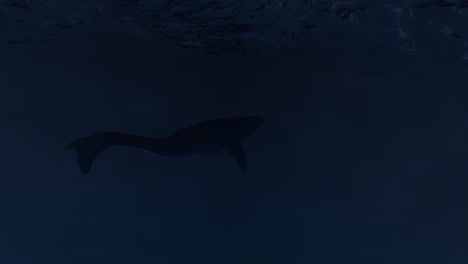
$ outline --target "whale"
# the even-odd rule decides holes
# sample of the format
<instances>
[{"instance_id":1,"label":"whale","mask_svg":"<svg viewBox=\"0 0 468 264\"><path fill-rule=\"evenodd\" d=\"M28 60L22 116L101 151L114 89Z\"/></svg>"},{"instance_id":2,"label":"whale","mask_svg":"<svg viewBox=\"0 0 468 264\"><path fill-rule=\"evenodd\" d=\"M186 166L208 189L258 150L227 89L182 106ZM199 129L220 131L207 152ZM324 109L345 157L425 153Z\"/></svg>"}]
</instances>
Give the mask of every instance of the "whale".
<instances>
[{"instance_id":1,"label":"whale","mask_svg":"<svg viewBox=\"0 0 468 264\"><path fill-rule=\"evenodd\" d=\"M88 136L80 138L67 145L65 149L76 149L78 164L83 174L87 174L92 168L94 162L98 156L105 150L112 147L125 147L147 152L156 155L166 157L183 157L216 155L225 152L229 153L235 161L241 170L246 170L248 163L247 156L242 145L246 139L263 124L264 120L261 116L238 116L211 120L199 123L183 128L178 129L171 135L164 137L148 137L117 131L102 132Z\"/></svg>"}]
</instances>

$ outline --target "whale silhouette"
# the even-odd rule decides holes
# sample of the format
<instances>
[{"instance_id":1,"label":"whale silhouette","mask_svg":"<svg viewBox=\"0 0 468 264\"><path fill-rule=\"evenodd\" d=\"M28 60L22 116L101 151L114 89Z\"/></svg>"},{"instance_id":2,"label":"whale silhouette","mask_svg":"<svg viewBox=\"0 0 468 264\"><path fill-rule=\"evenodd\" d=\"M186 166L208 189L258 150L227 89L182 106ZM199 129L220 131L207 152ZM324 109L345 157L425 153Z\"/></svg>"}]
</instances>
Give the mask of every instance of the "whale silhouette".
<instances>
[{"instance_id":1,"label":"whale silhouette","mask_svg":"<svg viewBox=\"0 0 468 264\"><path fill-rule=\"evenodd\" d=\"M238 165L242 170L246 170L248 161L244 150L242 144L254 131L262 125L264 121L262 117L258 116L239 116L227 118L210 120L177 130L175 133L169 136L160 138L154 138L146 137L120 132L102 132L76 140L69 144L65 149L76 149L78 162L82 173L86 174L90 171L97 156L106 149L113 146L127 147L144 151L154 154L167 157L179 157L198 156L215 155L224 152L229 152Z\"/></svg>"}]
</instances>

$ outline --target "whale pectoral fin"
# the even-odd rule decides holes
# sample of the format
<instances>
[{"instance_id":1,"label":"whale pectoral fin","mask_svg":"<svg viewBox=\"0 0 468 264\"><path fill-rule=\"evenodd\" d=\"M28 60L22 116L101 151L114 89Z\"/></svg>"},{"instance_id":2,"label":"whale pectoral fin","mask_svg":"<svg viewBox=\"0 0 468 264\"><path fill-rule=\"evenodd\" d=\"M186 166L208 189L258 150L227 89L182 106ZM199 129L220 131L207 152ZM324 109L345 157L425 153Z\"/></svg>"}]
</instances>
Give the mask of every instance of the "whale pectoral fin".
<instances>
[{"instance_id":1,"label":"whale pectoral fin","mask_svg":"<svg viewBox=\"0 0 468 264\"><path fill-rule=\"evenodd\" d=\"M233 144L228 147L227 150L232 156L235 160L239 167L243 170L245 170L247 167L247 163L248 163L246 154L241 144L240 143L238 144Z\"/></svg>"}]
</instances>

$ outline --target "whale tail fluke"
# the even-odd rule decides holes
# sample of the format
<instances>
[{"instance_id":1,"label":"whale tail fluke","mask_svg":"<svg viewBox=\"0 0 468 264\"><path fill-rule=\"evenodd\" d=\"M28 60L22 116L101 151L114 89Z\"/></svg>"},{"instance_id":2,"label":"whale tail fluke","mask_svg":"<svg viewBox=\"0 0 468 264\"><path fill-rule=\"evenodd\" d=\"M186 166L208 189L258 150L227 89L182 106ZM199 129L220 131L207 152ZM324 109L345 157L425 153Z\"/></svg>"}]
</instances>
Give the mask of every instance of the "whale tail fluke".
<instances>
[{"instance_id":1,"label":"whale tail fluke","mask_svg":"<svg viewBox=\"0 0 468 264\"><path fill-rule=\"evenodd\" d=\"M96 136L88 136L90 137L85 137L72 142L65 149L75 149L77 153L77 157L80 168L83 174L87 174L91 170L93 163L96 158L107 146L105 143Z\"/></svg>"}]
</instances>

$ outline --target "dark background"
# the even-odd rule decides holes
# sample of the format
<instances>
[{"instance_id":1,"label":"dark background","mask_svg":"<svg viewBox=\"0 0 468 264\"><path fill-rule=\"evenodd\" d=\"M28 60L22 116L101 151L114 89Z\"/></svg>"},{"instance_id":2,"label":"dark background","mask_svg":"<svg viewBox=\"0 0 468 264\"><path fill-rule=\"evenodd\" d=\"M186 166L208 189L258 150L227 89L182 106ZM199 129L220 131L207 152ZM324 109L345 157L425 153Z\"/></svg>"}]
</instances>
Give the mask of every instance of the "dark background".
<instances>
[{"instance_id":1,"label":"dark background","mask_svg":"<svg viewBox=\"0 0 468 264\"><path fill-rule=\"evenodd\" d=\"M0 179L0 262L12 264L35 263L426 263L468 263L468 177L467 156L468 73L462 58L464 48L458 41L443 37L416 23L426 19L422 12L412 25L419 50L414 52L389 44L394 32L386 33L383 19L371 17L359 25L342 22L321 27L321 37L308 36L291 46L261 49L254 47L247 53L208 54L196 49L184 49L159 36L104 28L80 34L57 35L45 42L5 43L0 48L0 104L2 173ZM63 149L73 139L100 131L115 130L156 137L170 134L178 128L207 119L245 114L262 115L266 123L244 143L249 159L249 169L242 173L228 155L182 159L167 159L125 149L114 148L100 156L90 174L80 175L74 152ZM451 11L435 9L433 16L458 17L451 25L457 27L461 15ZM369 27L382 27L382 35L368 33ZM29 33L39 38L42 33Z\"/></svg>"}]
</instances>

